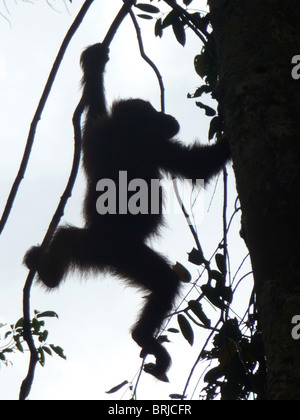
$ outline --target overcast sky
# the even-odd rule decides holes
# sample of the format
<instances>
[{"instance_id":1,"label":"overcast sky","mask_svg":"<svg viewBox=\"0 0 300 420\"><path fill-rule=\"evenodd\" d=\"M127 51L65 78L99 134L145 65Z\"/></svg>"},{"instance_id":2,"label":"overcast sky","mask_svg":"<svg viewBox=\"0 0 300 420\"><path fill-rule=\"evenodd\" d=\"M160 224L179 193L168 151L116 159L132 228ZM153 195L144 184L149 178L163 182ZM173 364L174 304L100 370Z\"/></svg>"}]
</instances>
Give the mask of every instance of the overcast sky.
<instances>
[{"instance_id":1,"label":"overcast sky","mask_svg":"<svg viewBox=\"0 0 300 420\"><path fill-rule=\"evenodd\" d=\"M122 392L109 398L104 392L125 380L132 380L140 367L139 348L131 339L130 331L143 302L142 295L111 277L101 275L81 278L70 274L60 290L47 294L38 286L32 289L31 308L41 310L55 310L61 319L46 321L50 334L48 342L63 347L68 358L66 362L56 357L47 357L45 368L38 367L30 399L97 399L120 398ZM78 63L81 52L86 46L102 40L121 5L121 0L95 2L73 40L66 55L39 125L29 165L8 223L0 239L0 323L15 323L22 315L22 290L28 271L21 265L26 249L42 240L67 181L72 161L73 143L72 114L80 96L81 71ZM58 49L66 32L84 1L73 0L72 6L66 1L51 1L52 9L45 0L0 2L0 119L1 123L0 142L0 212L2 213L10 188L18 169L32 118ZM166 112L175 116L181 124L180 139L188 144L197 139L206 143L209 121L186 95L193 92L202 82L193 69L193 58L201 51L201 44L193 33L187 32L187 46L184 48L176 42L171 30L166 31L162 40L155 38L153 32L153 22L141 21L146 51L159 68L164 78L166 90ZM134 30L129 19L121 27L111 47L110 60L105 78L108 103L117 98L139 97L150 101L158 110L160 102L160 94L157 81L153 72L140 57ZM139 398L167 399L169 394L182 392L188 375L207 335L199 330L193 350L181 335L171 336L172 342L167 345L174 361L169 374L170 384L160 383L147 374L143 375L138 391ZM161 238L152 242L152 246L164 253L172 263L179 261L187 266L197 277L197 270L187 263L187 253L195 246L183 216L169 217ZM222 177L211 207L209 206L215 182L205 192L203 221L198 227L207 258L212 254L222 237ZM0 368L0 399L17 399L21 382L27 372L28 364L27 355L11 355L12 366ZM63 221L78 226L82 226L81 206L84 189L84 176L80 173L71 199L68 204ZM242 241L233 242L236 267L246 253ZM231 175L230 211L236 196ZM200 0L193 3L194 8L203 10L206 3ZM233 235L236 241L239 224L238 217ZM171 325L177 327L175 319Z\"/></svg>"}]
</instances>

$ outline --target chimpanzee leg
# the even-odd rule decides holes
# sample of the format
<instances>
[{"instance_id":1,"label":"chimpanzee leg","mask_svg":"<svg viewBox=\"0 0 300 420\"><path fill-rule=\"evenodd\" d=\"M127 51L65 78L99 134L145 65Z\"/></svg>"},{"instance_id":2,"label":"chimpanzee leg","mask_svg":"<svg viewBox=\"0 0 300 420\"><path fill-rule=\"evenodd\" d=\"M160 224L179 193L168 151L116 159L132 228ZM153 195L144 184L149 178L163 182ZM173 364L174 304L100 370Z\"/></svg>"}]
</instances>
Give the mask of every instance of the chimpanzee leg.
<instances>
[{"instance_id":1,"label":"chimpanzee leg","mask_svg":"<svg viewBox=\"0 0 300 420\"><path fill-rule=\"evenodd\" d=\"M127 246L116 247L114 255L116 261L111 261L110 265L115 268L115 272L128 280L130 284L150 291L150 295L139 319L133 329L132 337L143 350L143 354L153 354L156 358L156 366L151 373L158 377L166 372L171 362L170 356L164 347L154 338L156 333L160 328L166 315L172 310L173 303L179 288L179 281L177 276L164 259L150 248L144 244L131 241L128 241Z\"/></svg>"}]
</instances>

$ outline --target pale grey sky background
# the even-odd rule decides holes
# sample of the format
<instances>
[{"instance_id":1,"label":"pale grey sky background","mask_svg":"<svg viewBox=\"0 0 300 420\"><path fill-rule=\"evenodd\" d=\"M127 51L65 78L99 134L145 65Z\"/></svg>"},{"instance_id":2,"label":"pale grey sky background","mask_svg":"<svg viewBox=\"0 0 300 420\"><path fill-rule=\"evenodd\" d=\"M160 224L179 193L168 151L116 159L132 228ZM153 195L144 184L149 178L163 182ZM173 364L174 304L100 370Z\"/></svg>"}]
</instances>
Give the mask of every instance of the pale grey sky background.
<instances>
[{"instance_id":1,"label":"pale grey sky background","mask_svg":"<svg viewBox=\"0 0 300 420\"><path fill-rule=\"evenodd\" d=\"M70 274L60 290L47 294L39 287L32 288L31 309L56 311L60 316L60 320L48 320L46 326L50 333L48 342L63 347L68 359L64 361L57 357L47 357L45 368L38 367L30 399L100 399L120 398L122 391L110 397L104 392L125 380L132 381L140 366L139 347L131 340L130 331L143 302L142 294L110 277L99 274L95 279L92 275L81 278ZM81 52L86 46L102 40L121 5L121 0L95 2L73 40L66 55L39 125L28 169L6 228L0 239L0 323L15 323L22 315L22 289L28 272L22 265L23 256L29 247L41 242L68 179L73 153L73 132L71 120L74 109L80 97L81 70L78 63ZM66 32L84 1L74 0L72 5L62 0L54 1L38 0L27 2L9 0L0 2L0 62L0 146L0 210L1 214L22 156L31 120L58 49ZM146 52L158 66L163 76L166 89L166 112L175 116L181 124L180 139L189 144L197 138L206 143L209 120L186 96L203 83L193 69L193 60L202 48L197 37L188 30L186 48L177 43L170 28L161 40L153 36L153 22L140 21ZM150 101L158 110L160 102L160 94L154 73L140 57L136 37L130 19L123 23L113 43L105 80L108 103L117 98L139 97ZM207 335L204 330L195 329L197 338L192 349L180 334L169 336L173 343L166 344L174 362L169 373L170 384L160 383L147 374L143 374L138 391L139 399L168 399L169 394L182 392L191 368ZM183 216L170 217L160 239L152 242L152 246L164 253L172 263L181 262L197 276L197 269L187 262L187 253L195 246ZM198 226L200 237L208 259L222 237L222 179L220 179L215 197L208 213L215 182L204 193L204 221ZM11 355L12 366L0 368L0 399L17 399L21 382L26 374L28 366L27 355ZM63 221L76 225L82 225L81 206L84 189L84 177L80 172L72 197L69 201ZM237 216L230 238L233 257L233 274L247 251L238 236L239 220ZM236 197L233 175L230 170L230 214ZM249 281L237 303L241 306L248 298ZM193 9L204 10L206 2L201 0L193 2ZM205 365L200 364L197 370L200 374ZM195 380L189 389L190 397L195 384ZM215 313L207 306L208 316ZM177 327L175 319L170 326Z\"/></svg>"}]
</instances>

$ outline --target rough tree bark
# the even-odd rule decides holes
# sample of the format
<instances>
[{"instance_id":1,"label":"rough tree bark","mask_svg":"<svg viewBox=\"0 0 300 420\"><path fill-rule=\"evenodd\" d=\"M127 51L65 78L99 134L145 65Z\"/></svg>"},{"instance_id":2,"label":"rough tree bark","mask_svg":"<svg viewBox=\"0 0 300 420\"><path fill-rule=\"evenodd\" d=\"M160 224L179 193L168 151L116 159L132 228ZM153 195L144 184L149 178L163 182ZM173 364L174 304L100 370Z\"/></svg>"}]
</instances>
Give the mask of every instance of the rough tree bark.
<instances>
[{"instance_id":1,"label":"rough tree bark","mask_svg":"<svg viewBox=\"0 0 300 420\"><path fill-rule=\"evenodd\" d=\"M300 81L293 80L291 74L293 56L300 54L300 7L299 0L282 1L278 0L208 0L210 8L216 45L220 79L217 94L224 117L226 131L230 138L238 191L242 206L247 242L250 251L254 273L259 315L262 329L268 367L267 394L269 400L300 400L300 342L292 339L292 317L300 314L300 271L299 244L300 196L299 192L300 170L300 144L299 131L300 109Z\"/></svg>"}]
</instances>

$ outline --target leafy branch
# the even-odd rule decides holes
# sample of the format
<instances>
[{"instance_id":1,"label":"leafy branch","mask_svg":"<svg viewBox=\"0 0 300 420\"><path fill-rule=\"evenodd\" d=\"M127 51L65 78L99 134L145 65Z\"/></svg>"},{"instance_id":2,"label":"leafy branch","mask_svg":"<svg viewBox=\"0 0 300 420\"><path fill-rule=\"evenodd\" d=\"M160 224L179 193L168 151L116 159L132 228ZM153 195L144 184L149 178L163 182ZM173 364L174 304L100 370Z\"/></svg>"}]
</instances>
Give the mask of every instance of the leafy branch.
<instances>
[{"instance_id":1,"label":"leafy branch","mask_svg":"<svg viewBox=\"0 0 300 420\"><path fill-rule=\"evenodd\" d=\"M35 316L30 321L31 335L35 338L38 343L36 346L38 357L38 361L42 367L45 365L46 355L51 355L55 354L66 360L66 357L62 348L53 344L48 344L47 340L50 333L45 328L45 323L44 318L58 318L58 315L52 311L46 311L42 312L35 310L34 312ZM24 354L24 342L25 344L24 335L24 318L20 318L15 324L10 325L8 330L4 334L3 340L5 344L0 350L0 363L8 364L7 355L18 351Z\"/></svg>"}]
</instances>

